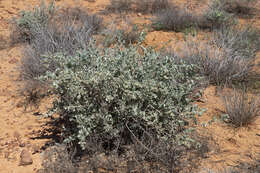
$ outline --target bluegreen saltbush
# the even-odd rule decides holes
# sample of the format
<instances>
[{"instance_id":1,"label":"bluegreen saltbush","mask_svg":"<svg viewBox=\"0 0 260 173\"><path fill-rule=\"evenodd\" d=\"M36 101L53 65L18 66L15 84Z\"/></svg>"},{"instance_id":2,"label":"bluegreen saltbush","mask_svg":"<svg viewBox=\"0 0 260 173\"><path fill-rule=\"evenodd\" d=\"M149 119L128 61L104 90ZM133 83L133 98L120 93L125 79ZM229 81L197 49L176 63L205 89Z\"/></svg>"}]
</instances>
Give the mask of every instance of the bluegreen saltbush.
<instances>
[{"instance_id":1,"label":"bluegreen saltbush","mask_svg":"<svg viewBox=\"0 0 260 173\"><path fill-rule=\"evenodd\" d=\"M57 63L59 67L56 71L47 73L42 79L51 81L55 95L57 96L53 106L48 115L51 116L54 112L59 114L58 120L63 123L63 134L66 142L77 142L84 150L87 139L94 136L101 136L105 139L111 140L124 138L128 135L138 139L145 131L149 131L159 140L169 140L181 145L183 144L188 145L191 140L185 135L188 130L187 126L189 117L195 119L194 115L198 113L197 107L192 104L192 96L201 79L197 72L197 67L186 63L176 57L164 56L158 53L153 50L137 46L124 47L120 45L104 50L98 48L92 41L86 50L80 51L73 57L68 57L62 54L57 54L48 58ZM128 138L130 143L132 138Z\"/></svg>"}]
</instances>

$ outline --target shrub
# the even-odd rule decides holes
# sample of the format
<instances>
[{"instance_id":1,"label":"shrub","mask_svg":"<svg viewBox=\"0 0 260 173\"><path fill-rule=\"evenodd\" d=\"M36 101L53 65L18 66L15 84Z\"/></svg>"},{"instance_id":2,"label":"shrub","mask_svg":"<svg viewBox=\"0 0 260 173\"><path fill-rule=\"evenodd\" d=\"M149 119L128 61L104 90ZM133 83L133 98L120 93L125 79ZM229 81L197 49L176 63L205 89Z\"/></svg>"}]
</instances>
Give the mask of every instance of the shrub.
<instances>
[{"instance_id":1,"label":"shrub","mask_svg":"<svg viewBox=\"0 0 260 173\"><path fill-rule=\"evenodd\" d=\"M130 44L135 44L142 41L141 39L145 38L144 37L144 32L139 31L139 30L138 26L133 24L130 22L126 22L126 24L122 27L119 29L117 29L114 25L110 25L112 26L105 30L104 30L103 34L105 38L104 39L104 45L107 47L111 46L111 45L119 43L123 43L126 46Z\"/></svg>"},{"instance_id":2,"label":"shrub","mask_svg":"<svg viewBox=\"0 0 260 173\"><path fill-rule=\"evenodd\" d=\"M0 35L0 50L5 49L8 45L7 40L3 37L5 36Z\"/></svg>"},{"instance_id":3,"label":"shrub","mask_svg":"<svg viewBox=\"0 0 260 173\"><path fill-rule=\"evenodd\" d=\"M235 26L226 27L226 26L214 30L213 36L207 43L199 45L196 41L189 41L183 50L184 54L182 56L185 60L185 61L193 64L197 64L200 68L201 75L207 76L210 83L216 85L230 85L236 83L245 83L249 81L253 76L254 78L253 68L255 64L255 60L256 54L259 49L259 36L259 32L250 27L241 29L239 29Z\"/></svg>"},{"instance_id":4,"label":"shrub","mask_svg":"<svg viewBox=\"0 0 260 173\"><path fill-rule=\"evenodd\" d=\"M195 17L190 13L186 10L177 8L178 7L172 7L167 9L166 9L156 14L156 17L153 22L153 28L157 30L170 30L174 31L179 32L189 27L196 25L197 21L197 18Z\"/></svg>"},{"instance_id":5,"label":"shrub","mask_svg":"<svg viewBox=\"0 0 260 173\"><path fill-rule=\"evenodd\" d=\"M237 127L245 126L250 124L254 121L257 116L260 116L260 102L259 97L251 96L247 93L245 89L241 90L235 90L231 93L223 95L227 117L227 121L234 126Z\"/></svg>"},{"instance_id":6,"label":"shrub","mask_svg":"<svg viewBox=\"0 0 260 173\"><path fill-rule=\"evenodd\" d=\"M225 5L223 2L223 0L215 0L211 2L207 9L204 13L202 17L201 17L198 25L202 28L208 28L210 29L219 28L224 25L226 26L233 25L235 22L234 18L231 14L226 11L225 10Z\"/></svg>"},{"instance_id":7,"label":"shrub","mask_svg":"<svg viewBox=\"0 0 260 173\"><path fill-rule=\"evenodd\" d=\"M25 98L25 106L34 103L37 107L37 104L44 94L42 88L46 91L46 83L39 82L37 78L42 75L47 71L53 71L57 68L57 64L52 61L45 62L45 56L57 53L58 52L62 52L67 55L74 55L78 49L86 49L90 38L101 28L102 23L102 19L94 15L90 15L81 9L77 8L61 9L57 10L53 2L47 7L43 1L39 7L35 7L33 11L22 12L19 17L13 20L12 27L14 28L11 36L13 41L12 42L26 41L27 44L23 52L20 69L20 76L24 81L24 88L20 88L20 92Z\"/></svg>"},{"instance_id":8,"label":"shrub","mask_svg":"<svg viewBox=\"0 0 260 173\"><path fill-rule=\"evenodd\" d=\"M146 0L140 1L136 0L135 5L135 9L136 7L135 11L138 12L140 12L145 14L146 13L153 13L151 14L157 13L161 11L165 10L171 7L173 5L168 1L170 0Z\"/></svg>"},{"instance_id":9,"label":"shrub","mask_svg":"<svg viewBox=\"0 0 260 173\"><path fill-rule=\"evenodd\" d=\"M230 49L223 50L218 47L210 46L212 45L206 44L200 45L194 42L189 42L185 48L186 51L184 55L180 56L188 63L195 64L200 67L200 71L201 75L206 76L210 84L217 85L230 85L234 83L244 83L249 80L254 63L253 59L247 59Z\"/></svg>"},{"instance_id":10,"label":"shrub","mask_svg":"<svg viewBox=\"0 0 260 173\"><path fill-rule=\"evenodd\" d=\"M19 95L23 98L25 98L19 103L23 105L25 110L30 106L30 108L33 108L33 106L36 108L38 108L40 104L41 99L48 95L48 92L45 92L48 90L48 86L44 83L43 83L38 80L33 80L34 79L30 80L29 82L29 80L24 83L24 87L23 85L19 90Z\"/></svg>"},{"instance_id":11,"label":"shrub","mask_svg":"<svg viewBox=\"0 0 260 173\"><path fill-rule=\"evenodd\" d=\"M161 172L168 173L177 172L181 170L191 170L190 165L194 166L195 159L198 159L198 156L196 150L203 147L196 147L188 149L183 149L186 147L177 147L173 144L166 143L163 141L158 141L148 133L145 138L141 139L142 144L137 142L131 145L126 146L125 148L127 151L122 152L119 154L113 151L109 152L105 152L101 150L92 155L85 155L81 158L77 157L75 158L73 157L74 153L67 151L72 149L62 145L58 145L48 148L44 153L44 159L42 165L43 169L39 170L38 173L50 173L54 172L58 173L91 172L98 172L102 170L104 172L131 172L154 173ZM142 145L146 144L149 149L149 151ZM95 148L96 146L95 144L90 147ZM190 155L185 155L188 151Z\"/></svg>"},{"instance_id":12,"label":"shrub","mask_svg":"<svg viewBox=\"0 0 260 173\"><path fill-rule=\"evenodd\" d=\"M144 49L144 55L139 55L136 47L131 46L127 48L119 46L102 51L93 45L89 45L86 51L80 52L76 55L68 58L62 54L49 57L61 66L55 72L46 74L46 78L52 81L54 93L58 96L53 108L50 112L56 112L60 114L59 120L63 123L63 134L66 142L77 142L85 150L87 140L94 136L99 136L104 141L109 141L109 145L113 146L122 145L122 143L131 143L129 136L134 136L138 138L142 135L144 130L151 131L160 140L174 140L178 144L187 144L188 140L183 133L185 132L186 118L194 116L197 112L195 108L192 104L191 96L195 87L197 86L199 78L196 72L196 67L192 65L188 65L183 62L177 63L174 57L161 56L153 51ZM116 145L115 142L122 138L120 143Z\"/></svg>"},{"instance_id":13,"label":"shrub","mask_svg":"<svg viewBox=\"0 0 260 173\"><path fill-rule=\"evenodd\" d=\"M220 28L214 31L214 34L213 43L217 45L218 47L223 48L227 48L231 50L236 54L236 53L240 55L246 59L254 59L256 55L257 51L259 51L260 49L260 30L256 29L251 26L249 26L242 28L238 28L235 24L234 26L230 26L226 27L226 26Z\"/></svg>"},{"instance_id":14,"label":"shrub","mask_svg":"<svg viewBox=\"0 0 260 173\"><path fill-rule=\"evenodd\" d=\"M154 0L151 6L151 11L156 13L166 9L172 6L172 4L168 1L170 0Z\"/></svg>"},{"instance_id":15,"label":"shrub","mask_svg":"<svg viewBox=\"0 0 260 173\"><path fill-rule=\"evenodd\" d=\"M232 1L228 0L222 0L225 5L225 10L230 13L233 13L239 15L252 15L254 10L254 5L256 5L257 1L255 0L230 0Z\"/></svg>"},{"instance_id":16,"label":"shrub","mask_svg":"<svg viewBox=\"0 0 260 173\"><path fill-rule=\"evenodd\" d=\"M133 8L132 7L133 0L110 0L110 3L107 8L109 11L116 12L124 12L129 11Z\"/></svg>"},{"instance_id":17,"label":"shrub","mask_svg":"<svg viewBox=\"0 0 260 173\"><path fill-rule=\"evenodd\" d=\"M102 21L100 18L95 15L90 15L83 11L79 9L67 9L58 11L59 13L54 14L50 16L46 7L43 2L40 7L36 8L34 12L23 12L27 15L22 15L15 21L17 21L16 25L20 33L27 33L25 39L29 39L29 43L24 51L22 59L21 72L21 76L25 79L29 80L34 79L39 76L43 74L48 70L54 71L57 65L49 61L48 68L46 66L46 62L44 62L44 56L60 52L70 55L74 54L78 49L84 49L88 46L88 41L92 35L100 29ZM52 5L48 8L54 9L56 7ZM33 16L37 16L35 20ZM39 12L42 15L38 15ZM26 23L22 25L20 23Z\"/></svg>"},{"instance_id":18,"label":"shrub","mask_svg":"<svg viewBox=\"0 0 260 173\"><path fill-rule=\"evenodd\" d=\"M49 149L44 152L44 157L42 165L43 168L37 171L37 173L75 173L77 172L77 168L75 164L72 162L72 158L71 154L73 153L69 153L66 146L58 145L56 146L50 147Z\"/></svg>"},{"instance_id":19,"label":"shrub","mask_svg":"<svg viewBox=\"0 0 260 173\"><path fill-rule=\"evenodd\" d=\"M143 1L135 0L110 0L110 3L107 8L109 11L116 12L131 12L129 11L136 12L140 12L145 14L148 13L154 13L167 9L172 4L167 0L141 0Z\"/></svg>"},{"instance_id":20,"label":"shrub","mask_svg":"<svg viewBox=\"0 0 260 173\"><path fill-rule=\"evenodd\" d=\"M37 34L38 29L41 28L45 28L48 24L52 18L56 11L56 9L54 5L54 1L51 2L48 7L46 5L43 0L40 5L41 6L36 7L31 11L23 11L20 13L18 18L13 18L12 23L11 21L12 26L12 30L11 37L12 43L16 43L22 41L28 41L34 38Z\"/></svg>"}]
</instances>

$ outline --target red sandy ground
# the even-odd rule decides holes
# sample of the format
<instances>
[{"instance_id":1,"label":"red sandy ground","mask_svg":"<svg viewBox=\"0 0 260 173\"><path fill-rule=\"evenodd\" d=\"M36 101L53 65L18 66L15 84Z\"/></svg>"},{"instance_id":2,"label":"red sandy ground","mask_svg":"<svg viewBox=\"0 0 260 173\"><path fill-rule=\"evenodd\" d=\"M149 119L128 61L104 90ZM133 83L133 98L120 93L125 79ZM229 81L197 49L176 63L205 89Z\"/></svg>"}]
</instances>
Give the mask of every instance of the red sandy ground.
<instances>
[{"instance_id":1,"label":"red sandy ground","mask_svg":"<svg viewBox=\"0 0 260 173\"><path fill-rule=\"evenodd\" d=\"M21 103L21 98L18 94L17 90L22 85L18 78L18 71L23 45L9 46L9 34L10 34L8 22L12 17L17 16L18 12L22 10L30 9L40 2L37 0L0 0L0 37L3 37L6 41L0 41L0 173L30 173L35 172L41 167L42 151L39 149L49 140L45 139L33 139L43 128L44 120L39 119L33 115L33 111L25 111ZM260 153L260 117L254 123L248 127L236 129L230 127L221 122L219 122L207 127L199 127L201 133L210 136L217 146L213 145L210 147L210 151L207 158L201 161L201 168L210 168L219 169L228 166L235 166L238 161L251 162L258 158ZM210 86L205 91L203 97L206 103L199 103L200 106L209 110L200 118L200 122L208 121L214 116L219 116L223 110L222 100L215 93L216 87ZM155 31L148 33L145 41L145 45L160 46L167 42L173 47L178 49L179 45L178 41L183 39L184 33ZM109 0L96 0L96 2L90 2L82 0L75 1L71 0L59 0L56 4L64 6L80 6L93 13L101 12L109 2ZM33 164L26 166L19 166L19 155L23 148L27 148L32 154ZM191 9L196 9L204 4L207 0L200 1L196 0L191 1L187 0L175 0L177 4L186 6ZM133 14L127 15L133 22L138 24L149 23L148 16ZM106 23L119 19L120 15L113 14L103 15ZM260 27L260 13L253 22L256 27ZM44 112L46 105L44 100L39 109ZM246 24L249 20L241 19L241 24ZM260 54L259 52L257 62L260 62ZM254 69L260 73L260 67ZM204 35L200 31L199 35Z\"/></svg>"}]
</instances>

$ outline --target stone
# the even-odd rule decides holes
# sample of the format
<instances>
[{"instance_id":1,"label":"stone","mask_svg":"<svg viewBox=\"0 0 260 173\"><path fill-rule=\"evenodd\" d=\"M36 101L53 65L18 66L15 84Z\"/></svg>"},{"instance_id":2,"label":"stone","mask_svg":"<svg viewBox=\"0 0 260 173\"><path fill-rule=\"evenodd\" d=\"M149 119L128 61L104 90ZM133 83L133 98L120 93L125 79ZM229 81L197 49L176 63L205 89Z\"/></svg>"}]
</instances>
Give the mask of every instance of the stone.
<instances>
[{"instance_id":1,"label":"stone","mask_svg":"<svg viewBox=\"0 0 260 173\"><path fill-rule=\"evenodd\" d=\"M31 165L33 162L31 155L28 150L24 149L23 149L20 155L20 165L22 166Z\"/></svg>"},{"instance_id":2,"label":"stone","mask_svg":"<svg viewBox=\"0 0 260 173\"><path fill-rule=\"evenodd\" d=\"M19 145L19 147L25 147L25 143L23 142L22 141Z\"/></svg>"}]
</instances>

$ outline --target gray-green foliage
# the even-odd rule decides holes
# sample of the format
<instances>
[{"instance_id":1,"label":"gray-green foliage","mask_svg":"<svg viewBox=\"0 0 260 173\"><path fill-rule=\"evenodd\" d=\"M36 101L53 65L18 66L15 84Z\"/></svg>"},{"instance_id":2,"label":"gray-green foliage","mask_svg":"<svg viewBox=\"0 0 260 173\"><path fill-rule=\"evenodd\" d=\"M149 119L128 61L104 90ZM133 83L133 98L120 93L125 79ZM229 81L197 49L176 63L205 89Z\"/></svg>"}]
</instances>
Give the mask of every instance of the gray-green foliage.
<instances>
[{"instance_id":1,"label":"gray-green foliage","mask_svg":"<svg viewBox=\"0 0 260 173\"><path fill-rule=\"evenodd\" d=\"M225 10L225 2L224 4L223 0L215 0L209 5L208 9L204 15L204 16L213 26L214 27L218 27L224 25L230 25L235 23L234 18L231 14L226 11Z\"/></svg>"},{"instance_id":2,"label":"gray-green foliage","mask_svg":"<svg viewBox=\"0 0 260 173\"><path fill-rule=\"evenodd\" d=\"M44 27L46 27L55 13L56 9L56 8L53 0L47 7L44 1L42 1L40 5L37 7L36 7L31 11L22 11L19 16L19 17L14 19L14 21L13 21L16 27L21 34L22 37L24 37L24 39L31 39L35 36L37 35L37 29Z\"/></svg>"},{"instance_id":3,"label":"gray-green foliage","mask_svg":"<svg viewBox=\"0 0 260 173\"><path fill-rule=\"evenodd\" d=\"M49 113L59 113L60 117L58 119L64 122L63 134L66 142L77 141L84 149L86 140L92 136L102 136L107 139L117 139L121 138L123 134L130 134L137 138L142 134L144 130L151 132L160 140L169 140L174 141L178 144L188 144L190 140L184 136L187 123L187 118L193 118L198 111L197 107L192 104L191 96L194 90L201 78L197 74L197 67L186 63L175 57L163 56L150 49L142 48L142 54L138 54L138 47L131 46L127 48L122 46L116 46L113 48L109 48L104 51L96 47L94 42L90 44L87 50L81 51L76 55L68 58L61 54L49 57L54 60L59 64L59 68L54 72L47 73L43 79L52 81L54 92L58 97L54 103L53 109Z\"/></svg>"}]
</instances>

